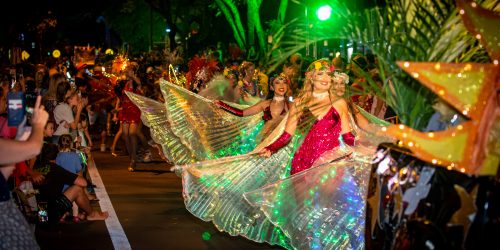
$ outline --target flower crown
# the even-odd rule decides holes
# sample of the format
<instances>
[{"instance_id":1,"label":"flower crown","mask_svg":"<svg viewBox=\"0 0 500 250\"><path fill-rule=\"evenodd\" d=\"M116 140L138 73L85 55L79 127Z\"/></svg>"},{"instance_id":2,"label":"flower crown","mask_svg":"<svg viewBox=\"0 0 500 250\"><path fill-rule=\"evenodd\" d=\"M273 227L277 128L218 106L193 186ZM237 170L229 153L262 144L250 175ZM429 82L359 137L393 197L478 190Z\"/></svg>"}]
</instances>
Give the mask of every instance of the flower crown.
<instances>
[{"instance_id":1,"label":"flower crown","mask_svg":"<svg viewBox=\"0 0 500 250\"><path fill-rule=\"evenodd\" d=\"M308 78L312 76L313 72L318 71L329 71L327 72L332 73L335 71L335 67L328 62L327 60L323 59L319 59L310 64L307 69L305 75Z\"/></svg>"},{"instance_id":2,"label":"flower crown","mask_svg":"<svg viewBox=\"0 0 500 250\"><path fill-rule=\"evenodd\" d=\"M333 74L334 81L340 80L341 81L343 82L341 83L348 84L349 82L349 76L347 74L340 72L335 71Z\"/></svg>"},{"instance_id":3,"label":"flower crown","mask_svg":"<svg viewBox=\"0 0 500 250\"><path fill-rule=\"evenodd\" d=\"M238 73L237 69L236 69L229 67L225 67L223 73L224 76L227 77L231 74L236 75L237 77Z\"/></svg>"}]
</instances>

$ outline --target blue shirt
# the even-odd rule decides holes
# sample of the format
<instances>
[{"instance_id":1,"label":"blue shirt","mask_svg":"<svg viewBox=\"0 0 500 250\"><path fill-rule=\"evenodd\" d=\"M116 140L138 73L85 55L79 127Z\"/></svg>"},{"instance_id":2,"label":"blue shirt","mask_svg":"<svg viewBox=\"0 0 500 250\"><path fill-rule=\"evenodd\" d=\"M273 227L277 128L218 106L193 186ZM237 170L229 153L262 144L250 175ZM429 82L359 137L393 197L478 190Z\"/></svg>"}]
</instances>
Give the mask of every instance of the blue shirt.
<instances>
[{"instance_id":1,"label":"blue shirt","mask_svg":"<svg viewBox=\"0 0 500 250\"><path fill-rule=\"evenodd\" d=\"M57 155L56 160L56 164L60 166L66 170L74 174L78 174L82 169L82 160L80 156L77 152L71 151L69 152L61 152ZM65 185L62 191L63 193L68 187L68 185Z\"/></svg>"}]
</instances>

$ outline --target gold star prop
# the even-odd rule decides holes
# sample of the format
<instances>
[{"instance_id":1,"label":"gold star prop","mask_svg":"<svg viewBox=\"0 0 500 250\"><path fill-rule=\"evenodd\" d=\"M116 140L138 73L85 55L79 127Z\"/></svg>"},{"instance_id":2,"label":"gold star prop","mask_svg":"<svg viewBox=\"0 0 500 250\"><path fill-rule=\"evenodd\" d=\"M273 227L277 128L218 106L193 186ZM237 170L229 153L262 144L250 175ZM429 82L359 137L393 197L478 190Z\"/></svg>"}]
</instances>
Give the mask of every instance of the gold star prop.
<instances>
[{"instance_id":1,"label":"gold star prop","mask_svg":"<svg viewBox=\"0 0 500 250\"><path fill-rule=\"evenodd\" d=\"M478 185L472 191L470 195L465 189L458 185L454 185L455 190L459 196L461 205L460 209L455 212L450 219L449 224L459 225L463 225L464 235L464 240L466 239L470 226L477 211L477 207L475 205L476 195L477 197Z\"/></svg>"},{"instance_id":2,"label":"gold star prop","mask_svg":"<svg viewBox=\"0 0 500 250\"><path fill-rule=\"evenodd\" d=\"M498 37L500 24L500 14L483 9L475 3L458 0L459 11L467 27L487 48L494 62L489 64L467 63L441 63L419 62L397 62L400 67L470 119L459 126L438 132L425 133L414 130L403 125L394 125L381 129L399 140L399 145L410 149L416 157L428 162L468 174L479 175L496 175L500 161L500 152L488 149L488 137L494 134L491 130L500 113L497 92L500 88L500 67L497 59L500 54ZM487 22L493 23L484 26L481 22ZM480 17L481 13L487 16Z\"/></svg>"},{"instance_id":3,"label":"gold star prop","mask_svg":"<svg viewBox=\"0 0 500 250\"><path fill-rule=\"evenodd\" d=\"M393 196L393 201L395 206L394 211L393 218L397 216L398 219L397 220L398 222L401 221L402 215L404 210L403 205L403 192L401 186L398 186L398 187Z\"/></svg>"},{"instance_id":4,"label":"gold star prop","mask_svg":"<svg viewBox=\"0 0 500 250\"><path fill-rule=\"evenodd\" d=\"M379 215L380 203L383 198L382 196L381 198L381 184L379 175L376 175L376 186L375 193L371 197L367 199L367 202L371 208L371 233L373 237L375 227L378 222L379 224Z\"/></svg>"},{"instance_id":5,"label":"gold star prop","mask_svg":"<svg viewBox=\"0 0 500 250\"><path fill-rule=\"evenodd\" d=\"M463 22L466 27L482 44L487 50L494 64L498 65L500 57L500 13L488 10L483 8L478 4L472 1L458 0L456 2L459 9L459 14L461 15Z\"/></svg>"}]
</instances>

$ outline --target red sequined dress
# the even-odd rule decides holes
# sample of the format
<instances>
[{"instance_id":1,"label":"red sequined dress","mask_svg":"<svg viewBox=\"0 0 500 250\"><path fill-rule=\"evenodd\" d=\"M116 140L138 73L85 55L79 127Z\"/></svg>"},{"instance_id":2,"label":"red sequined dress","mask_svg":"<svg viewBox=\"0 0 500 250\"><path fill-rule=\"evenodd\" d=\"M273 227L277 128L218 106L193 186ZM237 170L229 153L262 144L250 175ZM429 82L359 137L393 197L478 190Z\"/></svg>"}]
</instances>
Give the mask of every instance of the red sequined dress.
<instances>
[{"instance_id":1,"label":"red sequined dress","mask_svg":"<svg viewBox=\"0 0 500 250\"><path fill-rule=\"evenodd\" d=\"M325 152L339 146L340 144L339 138L341 130L340 116L334 107L331 107L324 117L313 122L313 124L307 134L302 143L294 155L291 165L291 175L292 175L310 168L317 159ZM308 109L305 112L311 113ZM309 115L313 116L312 113Z\"/></svg>"},{"instance_id":2,"label":"red sequined dress","mask_svg":"<svg viewBox=\"0 0 500 250\"><path fill-rule=\"evenodd\" d=\"M123 95L120 98L120 100L122 108L119 112L118 116L119 120L123 122L124 123L139 123L141 120L141 112L139 108L133 103L125 93L125 91L132 92L132 93L141 94L139 90L137 88L135 92L128 84L127 84L123 91Z\"/></svg>"}]
</instances>

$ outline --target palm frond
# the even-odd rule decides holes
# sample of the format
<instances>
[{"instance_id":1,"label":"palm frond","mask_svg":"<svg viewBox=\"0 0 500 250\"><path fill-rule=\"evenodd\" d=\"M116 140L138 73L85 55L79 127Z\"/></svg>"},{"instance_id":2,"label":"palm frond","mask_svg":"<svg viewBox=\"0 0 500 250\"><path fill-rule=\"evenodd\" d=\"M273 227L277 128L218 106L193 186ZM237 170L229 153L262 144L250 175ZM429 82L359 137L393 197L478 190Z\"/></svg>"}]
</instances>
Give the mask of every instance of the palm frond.
<instances>
[{"instance_id":1,"label":"palm frond","mask_svg":"<svg viewBox=\"0 0 500 250\"><path fill-rule=\"evenodd\" d=\"M268 62L271 68L294 53L315 42L328 39L345 39L361 43L371 50L377 56L379 63L378 67L383 85L379 87L366 71L364 75L367 79L365 90L370 91L385 101L397 114L402 122L417 129L425 127L428 118L433 111L430 101L435 97L433 93L405 73L396 65L396 61L482 62L490 60L487 53L479 44L476 39L467 32L457 12L454 1L450 0L387 0L385 7L374 8L355 13L333 0L329 3L336 8L340 20L345 20L340 29L334 32L330 29L319 27L306 39L307 29L302 25L290 25L287 29L295 32L285 31L285 35L280 42L282 50L282 58L275 58ZM484 0L479 2L483 7L492 9L500 8L495 0Z\"/></svg>"}]
</instances>

